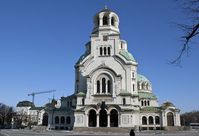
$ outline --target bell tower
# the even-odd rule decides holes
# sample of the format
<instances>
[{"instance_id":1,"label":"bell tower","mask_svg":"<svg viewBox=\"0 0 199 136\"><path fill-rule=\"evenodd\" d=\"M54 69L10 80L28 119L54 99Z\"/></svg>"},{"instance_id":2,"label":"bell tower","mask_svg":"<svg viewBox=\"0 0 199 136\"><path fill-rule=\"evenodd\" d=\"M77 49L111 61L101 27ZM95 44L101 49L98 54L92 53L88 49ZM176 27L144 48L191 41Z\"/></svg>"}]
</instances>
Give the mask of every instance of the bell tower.
<instances>
[{"instance_id":1,"label":"bell tower","mask_svg":"<svg viewBox=\"0 0 199 136\"><path fill-rule=\"evenodd\" d=\"M117 34L121 33L119 31L119 18L117 14L111 10L106 7L104 9L97 13L94 17L94 27L92 33L93 34L97 34L101 35L100 34L104 35L104 33L109 35L112 34Z\"/></svg>"}]
</instances>

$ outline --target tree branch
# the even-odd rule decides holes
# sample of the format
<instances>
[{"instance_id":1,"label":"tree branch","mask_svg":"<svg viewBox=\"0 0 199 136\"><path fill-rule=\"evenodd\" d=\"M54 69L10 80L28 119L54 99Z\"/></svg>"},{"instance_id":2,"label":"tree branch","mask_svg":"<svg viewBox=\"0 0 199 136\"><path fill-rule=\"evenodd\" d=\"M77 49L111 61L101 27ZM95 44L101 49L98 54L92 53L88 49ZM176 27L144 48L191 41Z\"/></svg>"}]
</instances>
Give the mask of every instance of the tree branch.
<instances>
[{"instance_id":1,"label":"tree branch","mask_svg":"<svg viewBox=\"0 0 199 136\"><path fill-rule=\"evenodd\" d=\"M193 37L194 37L199 34L198 29L199 31L199 23L195 25L194 25L191 30L192 31L190 31L186 34L187 35L180 37L184 39L184 43L181 50L180 49L180 54L177 56L178 57L169 63L173 64L179 64L181 61L181 59L184 53L188 51L189 47L189 44ZM186 28L188 29L189 27L187 25L183 25L182 24L183 28L187 29Z\"/></svg>"}]
</instances>

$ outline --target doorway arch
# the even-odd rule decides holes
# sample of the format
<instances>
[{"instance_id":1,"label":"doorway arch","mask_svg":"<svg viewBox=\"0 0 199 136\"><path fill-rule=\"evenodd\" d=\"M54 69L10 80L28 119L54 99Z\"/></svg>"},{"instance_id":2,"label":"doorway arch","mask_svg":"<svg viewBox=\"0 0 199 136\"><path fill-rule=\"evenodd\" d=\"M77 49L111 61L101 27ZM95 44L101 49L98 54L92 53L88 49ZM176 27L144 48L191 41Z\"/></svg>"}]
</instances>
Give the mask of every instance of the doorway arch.
<instances>
[{"instance_id":1,"label":"doorway arch","mask_svg":"<svg viewBox=\"0 0 199 136\"><path fill-rule=\"evenodd\" d=\"M88 124L89 122L88 126L91 127L96 127L96 111L92 109L89 111L89 120Z\"/></svg>"},{"instance_id":2,"label":"doorway arch","mask_svg":"<svg viewBox=\"0 0 199 136\"><path fill-rule=\"evenodd\" d=\"M174 126L174 116L172 112L168 112L170 113L167 113L167 126Z\"/></svg>"},{"instance_id":3,"label":"doorway arch","mask_svg":"<svg viewBox=\"0 0 199 136\"><path fill-rule=\"evenodd\" d=\"M48 113L45 112L43 115L42 124L44 126L48 126Z\"/></svg>"},{"instance_id":4,"label":"doorway arch","mask_svg":"<svg viewBox=\"0 0 199 136\"><path fill-rule=\"evenodd\" d=\"M118 127L118 114L117 110L113 109L112 111L111 109L110 116L110 127Z\"/></svg>"},{"instance_id":5,"label":"doorway arch","mask_svg":"<svg viewBox=\"0 0 199 136\"><path fill-rule=\"evenodd\" d=\"M106 110L101 110L100 112L99 119L99 123L100 127L107 127L107 114Z\"/></svg>"}]
</instances>

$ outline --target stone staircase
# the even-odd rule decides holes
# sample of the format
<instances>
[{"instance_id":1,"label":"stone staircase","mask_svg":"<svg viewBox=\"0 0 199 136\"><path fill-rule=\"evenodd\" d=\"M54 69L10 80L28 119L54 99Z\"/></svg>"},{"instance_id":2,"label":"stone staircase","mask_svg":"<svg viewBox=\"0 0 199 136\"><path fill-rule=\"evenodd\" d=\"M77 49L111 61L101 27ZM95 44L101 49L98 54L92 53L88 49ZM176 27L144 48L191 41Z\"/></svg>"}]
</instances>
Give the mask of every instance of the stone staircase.
<instances>
[{"instance_id":1,"label":"stone staircase","mask_svg":"<svg viewBox=\"0 0 199 136\"><path fill-rule=\"evenodd\" d=\"M168 127L164 127L164 130L172 132L176 131L180 131L184 130L184 127L178 126L166 126Z\"/></svg>"},{"instance_id":2,"label":"stone staircase","mask_svg":"<svg viewBox=\"0 0 199 136\"><path fill-rule=\"evenodd\" d=\"M129 133L129 132L131 128L125 128L111 127L88 127L90 128L82 127L77 127L79 128L74 128L73 131L76 132L86 132L90 133L94 132L93 133L95 132L100 133L98 132L105 133Z\"/></svg>"},{"instance_id":3,"label":"stone staircase","mask_svg":"<svg viewBox=\"0 0 199 136\"><path fill-rule=\"evenodd\" d=\"M37 132L43 132L47 131L47 126L32 126L32 129L30 130Z\"/></svg>"}]
</instances>

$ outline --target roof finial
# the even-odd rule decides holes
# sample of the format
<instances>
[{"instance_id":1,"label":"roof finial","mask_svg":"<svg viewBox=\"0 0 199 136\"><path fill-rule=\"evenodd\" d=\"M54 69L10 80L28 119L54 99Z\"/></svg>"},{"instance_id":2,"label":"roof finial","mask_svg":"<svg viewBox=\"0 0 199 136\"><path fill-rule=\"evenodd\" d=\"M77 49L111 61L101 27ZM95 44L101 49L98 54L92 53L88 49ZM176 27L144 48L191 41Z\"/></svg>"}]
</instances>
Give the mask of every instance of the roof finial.
<instances>
[{"instance_id":1,"label":"roof finial","mask_svg":"<svg viewBox=\"0 0 199 136\"><path fill-rule=\"evenodd\" d=\"M105 9L108 9L107 6L108 5L105 5Z\"/></svg>"}]
</instances>

